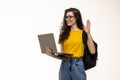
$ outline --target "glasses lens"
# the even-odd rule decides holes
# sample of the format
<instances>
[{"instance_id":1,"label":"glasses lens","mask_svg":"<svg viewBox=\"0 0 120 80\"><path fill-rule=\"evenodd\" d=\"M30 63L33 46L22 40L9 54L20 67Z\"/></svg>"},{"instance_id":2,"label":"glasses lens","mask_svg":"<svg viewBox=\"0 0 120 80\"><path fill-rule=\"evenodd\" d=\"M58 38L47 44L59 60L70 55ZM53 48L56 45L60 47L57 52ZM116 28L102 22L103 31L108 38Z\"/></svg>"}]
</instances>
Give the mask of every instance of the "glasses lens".
<instances>
[{"instance_id":1,"label":"glasses lens","mask_svg":"<svg viewBox=\"0 0 120 80\"><path fill-rule=\"evenodd\" d=\"M70 19L74 17L75 16L65 16L65 19Z\"/></svg>"}]
</instances>

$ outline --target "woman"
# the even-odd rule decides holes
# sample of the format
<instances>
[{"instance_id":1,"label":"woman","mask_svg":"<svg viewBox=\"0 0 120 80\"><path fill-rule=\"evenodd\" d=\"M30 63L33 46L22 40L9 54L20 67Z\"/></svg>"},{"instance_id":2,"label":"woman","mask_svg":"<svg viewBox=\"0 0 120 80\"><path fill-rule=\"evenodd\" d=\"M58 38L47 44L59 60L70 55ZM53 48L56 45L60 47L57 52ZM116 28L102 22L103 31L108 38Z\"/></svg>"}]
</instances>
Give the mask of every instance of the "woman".
<instances>
[{"instance_id":1,"label":"woman","mask_svg":"<svg viewBox=\"0 0 120 80\"><path fill-rule=\"evenodd\" d=\"M82 32L85 31L87 35L87 43L89 50L92 53L90 54L94 54L95 52L95 48L92 37L90 31L90 21L88 20L87 19L86 26L83 25L81 14L79 10L75 8L68 8L70 9L66 9L65 12L63 22L63 26L62 26L59 38L59 43L61 46L61 51L63 52L63 56L65 52L66 54L71 55L73 56L68 56L62 57L54 55L53 55L51 50L47 47L46 46L46 51L47 55L51 56L55 58L61 59L62 61L59 74L59 80L86 80L86 74L84 68L83 59L82 59L84 52L84 45L82 39L83 39L82 36Z\"/></svg>"}]
</instances>

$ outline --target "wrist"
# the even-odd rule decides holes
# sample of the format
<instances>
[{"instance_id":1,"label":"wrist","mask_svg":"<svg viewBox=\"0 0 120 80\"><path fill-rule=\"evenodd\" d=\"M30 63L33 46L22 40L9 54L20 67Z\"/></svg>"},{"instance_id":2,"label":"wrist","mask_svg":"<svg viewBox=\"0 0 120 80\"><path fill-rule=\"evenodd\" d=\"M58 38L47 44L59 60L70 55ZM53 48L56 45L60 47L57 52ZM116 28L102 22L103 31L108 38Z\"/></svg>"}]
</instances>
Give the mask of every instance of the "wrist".
<instances>
[{"instance_id":1,"label":"wrist","mask_svg":"<svg viewBox=\"0 0 120 80\"><path fill-rule=\"evenodd\" d=\"M92 36L89 32L89 34L87 34L87 38L91 40L92 40Z\"/></svg>"},{"instance_id":2,"label":"wrist","mask_svg":"<svg viewBox=\"0 0 120 80\"><path fill-rule=\"evenodd\" d=\"M91 33L87 33L88 38L90 35L91 37Z\"/></svg>"}]
</instances>

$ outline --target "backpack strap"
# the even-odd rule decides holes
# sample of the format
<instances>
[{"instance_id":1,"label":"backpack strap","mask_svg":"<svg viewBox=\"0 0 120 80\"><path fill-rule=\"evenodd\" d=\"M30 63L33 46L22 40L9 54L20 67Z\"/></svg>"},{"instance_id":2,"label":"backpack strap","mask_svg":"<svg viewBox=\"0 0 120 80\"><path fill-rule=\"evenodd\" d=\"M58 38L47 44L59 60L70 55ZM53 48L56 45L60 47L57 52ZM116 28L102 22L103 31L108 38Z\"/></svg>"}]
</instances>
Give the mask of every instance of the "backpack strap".
<instances>
[{"instance_id":1,"label":"backpack strap","mask_svg":"<svg viewBox=\"0 0 120 80\"><path fill-rule=\"evenodd\" d=\"M83 31L82 35L83 43L86 48L87 45L87 35L85 31Z\"/></svg>"},{"instance_id":2,"label":"backpack strap","mask_svg":"<svg viewBox=\"0 0 120 80\"><path fill-rule=\"evenodd\" d=\"M82 35L84 47L84 53L87 53L91 54L91 55L93 59L97 59L98 54L97 50L97 46L98 47L96 42L93 40L93 42L95 46L95 53L93 54L90 53L87 43L87 34L84 30L82 34ZM87 54L83 54L85 55Z\"/></svg>"}]
</instances>

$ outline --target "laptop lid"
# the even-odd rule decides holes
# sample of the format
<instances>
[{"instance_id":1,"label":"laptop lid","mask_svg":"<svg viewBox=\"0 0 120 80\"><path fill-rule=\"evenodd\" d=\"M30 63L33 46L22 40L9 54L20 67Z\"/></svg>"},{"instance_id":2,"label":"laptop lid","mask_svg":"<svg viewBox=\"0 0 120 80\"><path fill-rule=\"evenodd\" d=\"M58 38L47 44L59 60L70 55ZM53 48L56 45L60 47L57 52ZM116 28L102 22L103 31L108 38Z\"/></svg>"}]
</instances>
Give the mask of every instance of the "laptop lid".
<instances>
[{"instance_id":1,"label":"laptop lid","mask_svg":"<svg viewBox=\"0 0 120 80\"><path fill-rule=\"evenodd\" d=\"M41 50L42 53L46 53L45 49L46 47L46 46L50 48L51 49L53 53L57 53L57 50L54 37L53 33L47 33L49 34L44 34L38 35L38 38Z\"/></svg>"}]
</instances>

